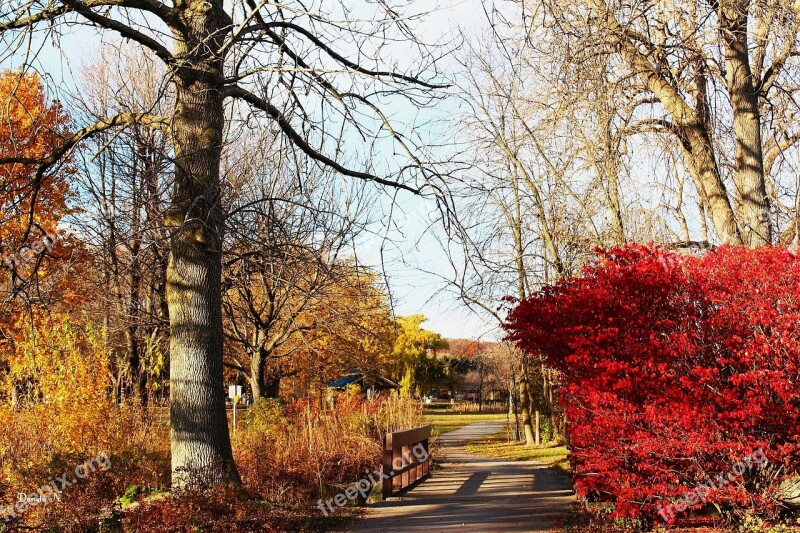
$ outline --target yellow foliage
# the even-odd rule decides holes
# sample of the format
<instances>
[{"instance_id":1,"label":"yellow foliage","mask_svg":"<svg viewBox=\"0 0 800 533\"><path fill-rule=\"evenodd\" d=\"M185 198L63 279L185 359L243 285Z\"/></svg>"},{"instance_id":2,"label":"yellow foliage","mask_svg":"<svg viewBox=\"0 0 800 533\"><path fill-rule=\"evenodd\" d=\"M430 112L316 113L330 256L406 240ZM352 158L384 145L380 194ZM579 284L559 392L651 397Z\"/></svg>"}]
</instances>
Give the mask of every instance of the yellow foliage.
<instances>
[{"instance_id":1,"label":"yellow foliage","mask_svg":"<svg viewBox=\"0 0 800 533\"><path fill-rule=\"evenodd\" d=\"M21 400L30 403L40 403L44 406L62 411L73 405L100 407L109 400L108 387L108 356L103 347L102 332L88 323L83 330L74 328L69 318L45 316L39 319L36 324L28 324L23 331L24 337L16 342L14 356L10 358L8 379L28 384Z\"/></svg>"},{"instance_id":2,"label":"yellow foliage","mask_svg":"<svg viewBox=\"0 0 800 533\"><path fill-rule=\"evenodd\" d=\"M103 348L103 331L89 324L78 328L67 317L45 316L20 331L20 338L14 343L15 353L6 354L9 369L3 384L5 396L14 400L0 404L0 467L4 483L14 486L28 474L29 469L47 464L57 456L91 457L100 452L110 453L138 446L147 439L138 409L128 405L117 406L111 396L108 355Z\"/></svg>"}]
</instances>

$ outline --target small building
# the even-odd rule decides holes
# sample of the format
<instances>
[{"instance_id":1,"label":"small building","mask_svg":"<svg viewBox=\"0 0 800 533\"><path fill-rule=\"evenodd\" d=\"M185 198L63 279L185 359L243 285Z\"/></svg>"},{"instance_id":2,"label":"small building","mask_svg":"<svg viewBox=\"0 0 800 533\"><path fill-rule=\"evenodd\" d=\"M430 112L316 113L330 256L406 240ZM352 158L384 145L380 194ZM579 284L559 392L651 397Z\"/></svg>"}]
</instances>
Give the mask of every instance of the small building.
<instances>
[{"instance_id":1,"label":"small building","mask_svg":"<svg viewBox=\"0 0 800 533\"><path fill-rule=\"evenodd\" d=\"M370 376L362 372L360 369L356 368L344 372L342 377L326 384L329 389L342 391L347 390L348 387L356 385L360 387L361 391L366 393L369 398L376 392L383 391L400 391L401 385L382 375Z\"/></svg>"}]
</instances>

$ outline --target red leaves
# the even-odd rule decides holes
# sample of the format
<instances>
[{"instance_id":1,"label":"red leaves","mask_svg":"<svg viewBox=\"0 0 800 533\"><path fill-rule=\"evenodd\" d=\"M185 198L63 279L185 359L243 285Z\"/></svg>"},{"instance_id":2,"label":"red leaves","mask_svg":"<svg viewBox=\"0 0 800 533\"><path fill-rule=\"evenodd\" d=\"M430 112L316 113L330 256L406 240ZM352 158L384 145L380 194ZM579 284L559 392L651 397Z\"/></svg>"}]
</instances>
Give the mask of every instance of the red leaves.
<instances>
[{"instance_id":1,"label":"red leaves","mask_svg":"<svg viewBox=\"0 0 800 533\"><path fill-rule=\"evenodd\" d=\"M767 247L754 250L724 247L700 257L672 253L650 247L631 246L607 252L579 278L564 280L521 303L508 317L509 338L527 351L545 356L550 365L564 372L563 398L576 467L575 482L578 493L615 502L616 516L656 515L658 505L720 473L725 473L749 451L762 446L771 462L785 465L780 478L768 479L762 470L752 470L709 495L709 501L729 505L736 512L748 509L763 513L776 507L770 492L782 478L798 470L800 459L800 324L800 260L785 249Z\"/></svg>"}]
</instances>

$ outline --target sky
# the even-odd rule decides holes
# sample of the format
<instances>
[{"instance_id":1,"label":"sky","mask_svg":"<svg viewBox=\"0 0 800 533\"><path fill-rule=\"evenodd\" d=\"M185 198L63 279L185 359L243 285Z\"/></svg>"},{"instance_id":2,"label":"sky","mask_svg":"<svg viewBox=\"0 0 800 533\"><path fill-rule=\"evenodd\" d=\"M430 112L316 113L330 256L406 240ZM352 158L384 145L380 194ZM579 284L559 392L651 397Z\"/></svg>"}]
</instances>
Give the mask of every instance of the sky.
<instances>
[{"instance_id":1,"label":"sky","mask_svg":"<svg viewBox=\"0 0 800 533\"><path fill-rule=\"evenodd\" d=\"M393 209L389 242L383 243L375 237L358 245L359 259L373 267L383 271L390 285L394 310L397 315L423 313L428 320L422 327L440 333L447 338L478 338L491 341L502 335L495 320L490 317L477 314L446 289L446 284L436 274L445 278L452 277L448 259L437 239L446 239L434 202L401 192L397 197L397 206ZM428 42L451 42L460 33L472 37L480 35L484 16L481 0L446 0L438 2L438 7L415 28L417 35L423 35ZM446 77L457 76L457 67L454 61L446 59L440 64ZM446 101L437 106L434 115L445 116L452 112L451 102ZM394 109L395 115L400 118L417 113L415 109ZM404 50L411 52L409 48L399 48L392 53L401 61ZM423 113L423 117L414 117L420 120L431 120ZM429 8L430 2L415 2ZM427 135L436 136L436 131ZM379 252L383 244L383 255ZM381 224L388 222L384 217Z\"/></svg>"},{"instance_id":2,"label":"sky","mask_svg":"<svg viewBox=\"0 0 800 533\"><path fill-rule=\"evenodd\" d=\"M499 335L496 323L489 319L477 315L451 294L442 291L444 283L426 271L448 276L448 260L435 237L444 235L436 220L436 207L433 201L402 193L394 197L386 195L382 198L384 217L376 221L378 231L391 222L391 229L387 234L388 242L375 237L359 243L357 252L360 260L384 273L388 279L395 315L422 313L429 319L423 326L448 338L473 338L494 339ZM71 90L78 86L82 75L82 66L96 54L99 46L86 47L86 43L97 43L97 37L93 28L70 26L59 38L59 44L64 53L58 52L50 42L40 40L41 49L35 65L48 83ZM478 35L483 17L482 0L440 0L434 8L428 0L413 0L407 7L412 10L434 10L415 25L416 35L422 35L427 42L449 41L462 31L469 35ZM416 58L411 47L396 46L390 50L398 62L413 64ZM393 117L427 120L418 116L418 110L409 108L390 109ZM455 65L446 59L442 66L446 76L452 76ZM396 201L390 221L387 217L388 208L392 200ZM439 108L435 112L447 114L447 110ZM360 17L357 7L352 15ZM7 62L18 62L18 57ZM12 68L17 65L3 65Z\"/></svg>"}]
</instances>

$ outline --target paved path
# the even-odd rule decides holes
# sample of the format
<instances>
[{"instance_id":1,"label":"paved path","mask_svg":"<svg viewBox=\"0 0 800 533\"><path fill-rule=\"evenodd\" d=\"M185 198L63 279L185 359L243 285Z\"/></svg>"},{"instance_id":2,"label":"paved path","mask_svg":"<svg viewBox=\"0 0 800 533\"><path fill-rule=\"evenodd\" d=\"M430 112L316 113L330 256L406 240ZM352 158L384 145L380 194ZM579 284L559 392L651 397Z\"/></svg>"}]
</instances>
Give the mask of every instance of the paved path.
<instances>
[{"instance_id":1,"label":"paved path","mask_svg":"<svg viewBox=\"0 0 800 533\"><path fill-rule=\"evenodd\" d=\"M569 509L573 496L569 479L542 464L486 458L467 453L463 446L469 441L501 431L504 422L483 422L469 425L441 436L439 443L445 454L442 469L434 472L430 478L406 494L372 506L368 510L364 519L355 524L354 532L424 532L428 533L458 531L481 532L527 532L550 531L562 515Z\"/></svg>"}]
</instances>

